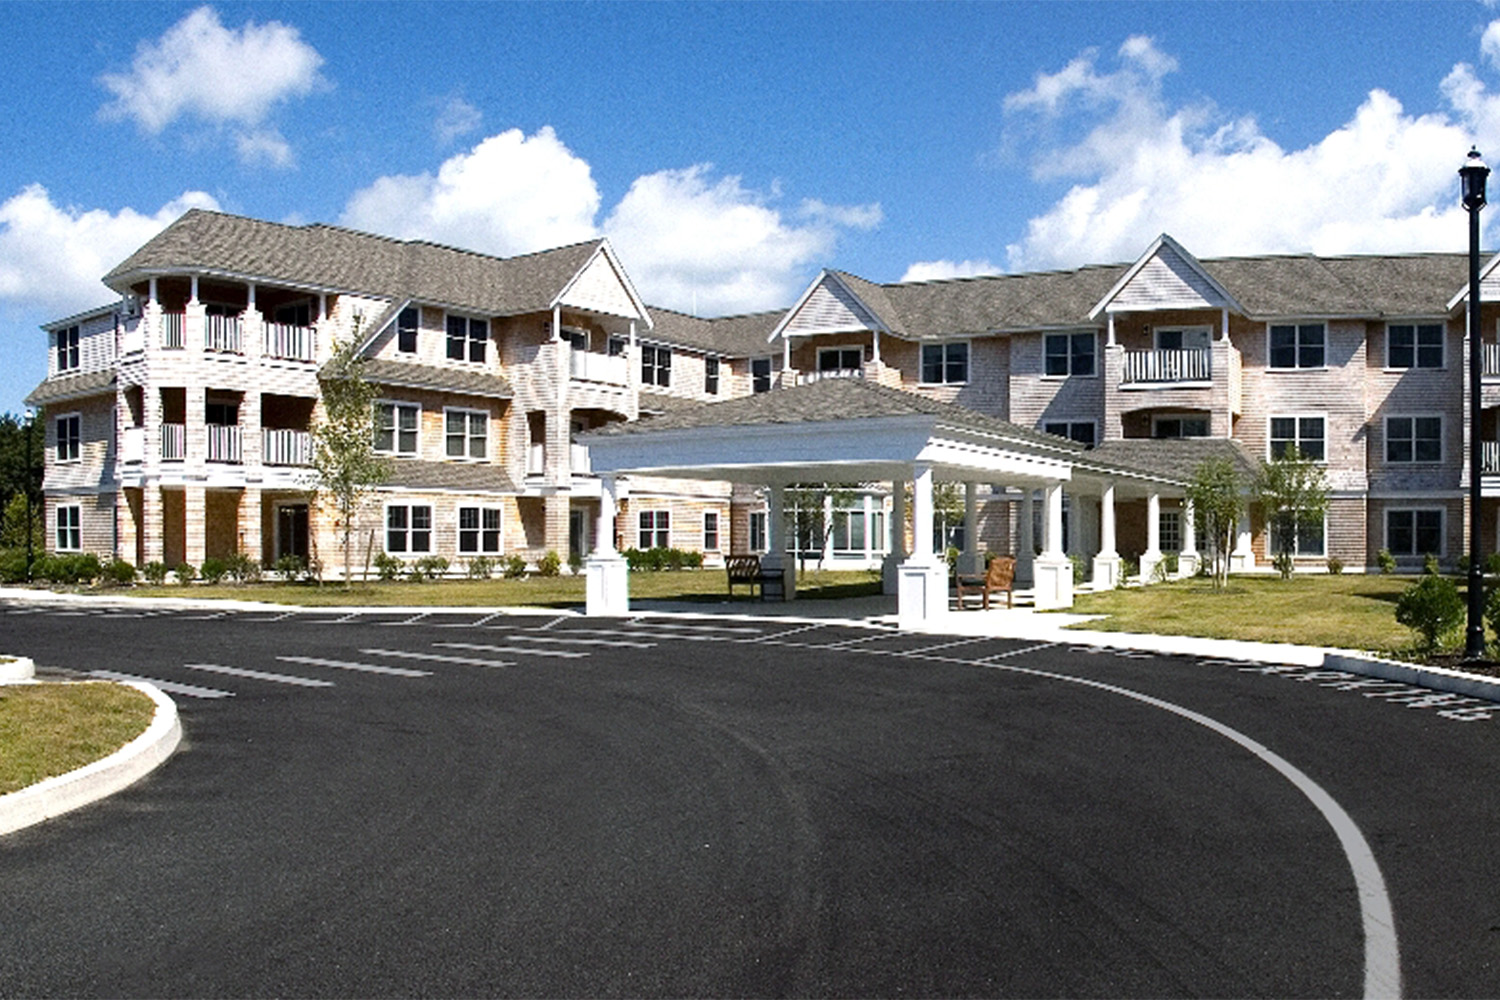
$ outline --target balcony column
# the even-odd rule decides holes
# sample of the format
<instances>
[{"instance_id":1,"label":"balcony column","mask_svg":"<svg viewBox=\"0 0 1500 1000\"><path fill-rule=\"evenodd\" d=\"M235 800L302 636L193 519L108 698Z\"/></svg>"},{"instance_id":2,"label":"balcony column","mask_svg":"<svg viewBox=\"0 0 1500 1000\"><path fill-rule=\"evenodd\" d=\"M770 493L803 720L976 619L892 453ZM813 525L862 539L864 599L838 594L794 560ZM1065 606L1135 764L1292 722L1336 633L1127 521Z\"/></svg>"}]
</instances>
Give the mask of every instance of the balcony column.
<instances>
[{"instance_id":1,"label":"balcony column","mask_svg":"<svg viewBox=\"0 0 1500 1000\"><path fill-rule=\"evenodd\" d=\"M206 309L198 297L199 287L198 275L190 275L190 295L184 310L183 329L184 349L201 351L205 348L206 332Z\"/></svg>"},{"instance_id":2,"label":"balcony column","mask_svg":"<svg viewBox=\"0 0 1500 1000\"><path fill-rule=\"evenodd\" d=\"M1162 553L1160 549L1160 493L1154 490L1147 495L1147 547L1140 560L1140 577L1143 582L1151 582L1157 567L1162 562Z\"/></svg>"},{"instance_id":3,"label":"balcony column","mask_svg":"<svg viewBox=\"0 0 1500 1000\"><path fill-rule=\"evenodd\" d=\"M1253 539L1248 513L1240 517L1236 532L1235 545L1229 557L1229 568L1231 572L1241 572L1253 570L1255 565L1255 559L1252 547Z\"/></svg>"},{"instance_id":4,"label":"balcony column","mask_svg":"<svg viewBox=\"0 0 1500 1000\"><path fill-rule=\"evenodd\" d=\"M933 551L933 471L928 463L914 463L913 468L913 553L900 567L898 602L898 623L901 628L918 629L938 623L948 613L948 575L945 561L937 558Z\"/></svg>"},{"instance_id":5,"label":"balcony column","mask_svg":"<svg viewBox=\"0 0 1500 1000\"><path fill-rule=\"evenodd\" d=\"M1199 562L1199 555L1196 548L1195 511L1191 500L1185 500L1182 510L1182 526L1183 540L1179 558L1178 578L1189 578L1197 573Z\"/></svg>"},{"instance_id":6,"label":"balcony column","mask_svg":"<svg viewBox=\"0 0 1500 1000\"><path fill-rule=\"evenodd\" d=\"M262 395L259 391L251 389L243 393L239 411L239 425L241 437L241 450L240 461L247 470L255 470L252 474L258 478L262 474L259 468L265 464L262 407Z\"/></svg>"},{"instance_id":7,"label":"balcony column","mask_svg":"<svg viewBox=\"0 0 1500 1000\"><path fill-rule=\"evenodd\" d=\"M1063 548L1063 486L1060 481L1045 486L1045 510L1042 554L1034 561L1034 604L1037 609L1061 608L1070 607L1072 603L1073 565Z\"/></svg>"},{"instance_id":8,"label":"balcony column","mask_svg":"<svg viewBox=\"0 0 1500 1000\"><path fill-rule=\"evenodd\" d=\"M965 543L962 555L962 571L971 574L983 572L981 564L982 554L978 546L977 501L977 482L965 482L965 504L964 515Z\"/></svg>"},{"instance_id":9,"label":"balcony column","mask_svg":"<svg viewBox=\"0 0 1500 1000\"><path fill-rule=\"evenodd\" d=\"M1034 490L1028 486L1024 488L1020 508L1017 545L1018 549L1015 581L1018 585L1029 587L1034 583L1033 565L1035 558L1034 521Z\"/></svg>"},{"instance_id":10,"label":"balcony column","mask_svg":"<svg viewBox=\"0 0 1500 1000\"><path fill-rule=\"evenodd\" d=\"M761 560L762 571L768 573L780 572L784 585L784 599L790 601L795 595L795 561L788 556L788 542L784 510L784 487L778 483L768 487L767 542L767 551Z\"/></svg>"},{"instance_id":11,"label":"balcony column","mask_svg":"<svg viewBox=\"0 0 1500 1000\"><path fill-rule=\"evenodd\" d=\"M205 388L189 385L184 392L184 470L200 475L204 473L207 453L206 392Z\"/></svg>"},{"instance_id":12,"label":"balcony column","mask_svg":"<svg viewBox=\"0 0 1500 1000\"><path fill-rule=\"evenodd\" d=\"M889 536L887 553L882 566L882 593L886 595L897 595L899 591L899 569L907 555L905 548L906 514L906 481L898 479L892 482L892 509L888 530Z\"/></svg>"},{"instance_id":13,"label":"balcony column","mask_svg":"<svg viewBox=\"0 0 1500 1000\"><path fill-rule=\"evenodd\" d=\"M163 562L165 558L164 541L164 506L161 488L153 482L142 487L140 532L143 563Z\"/></svg>"},{"instance_id":14,"label":"balcony column","mask_svg":"<svg viewBox=\"0 0 1500 1000\"><path fill-rule=\"evenodd\" d=\"M262 522L262 490L256 486L248 486L241 491L237 517L238 527L237 547L240 553L258 564L264 560Z\"/></svg>"},{"instance_id":15,"label":"balcony column","mask_svg":"<svg viewBox=\"0 0 1500 1000\"><path fill-rule=\"evenodd\" d=\"M586 561L586 614L590 616L620 616L628 613L628 564L616 549L615 538L615 522L619 487L616 476L607 474L600 477L599 511L596 529L596 548Z\"/></svg>"},{"instance_id":16,"label":"balcony column","mask_svg":"<svg viewBox=\"0 0 1500 1000\"><path fill-rule=\"evenodd\" d=\"M1114 589L1120 584L1120 558L1116 549L1117 543L1116 538L1115 485L1111 482L1105 489L1100 502L1100 550L1093 558L1092 586L1095 591Z\"/></svg>"},{"instance_id":17,"label":"balcony column","mask_svg":"<svg viewBox=\"0 0 1500 1000\"><path fill-rule=\"evenodd\" d=\"M148 280L148 291L146 300L142 305L141 330L144 349L149 351L159 349L163 346L162 310L158 295L158 279L153 277Z\"/></svg>"}]
</instances>

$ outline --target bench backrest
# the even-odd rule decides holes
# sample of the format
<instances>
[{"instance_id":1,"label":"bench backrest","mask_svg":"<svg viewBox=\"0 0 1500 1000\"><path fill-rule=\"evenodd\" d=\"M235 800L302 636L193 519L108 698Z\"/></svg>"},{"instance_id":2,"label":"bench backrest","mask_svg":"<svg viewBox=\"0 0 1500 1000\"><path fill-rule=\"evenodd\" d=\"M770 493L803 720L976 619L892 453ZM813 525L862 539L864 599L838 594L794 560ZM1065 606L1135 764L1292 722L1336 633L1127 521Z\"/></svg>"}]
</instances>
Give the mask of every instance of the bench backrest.
<instances>
[{"instance_id":1,"label":"bench backrest","mask_svg":"<svg viewBox=\"0 0 1500 1000\"><path fill-rule=\"evenodd\" d=\"M758 576L760 569L760 560L758 556L752 555L736 555L726 557L725 566L728 575L732 578L754 578Z\"/></svg>"}]
</instances>

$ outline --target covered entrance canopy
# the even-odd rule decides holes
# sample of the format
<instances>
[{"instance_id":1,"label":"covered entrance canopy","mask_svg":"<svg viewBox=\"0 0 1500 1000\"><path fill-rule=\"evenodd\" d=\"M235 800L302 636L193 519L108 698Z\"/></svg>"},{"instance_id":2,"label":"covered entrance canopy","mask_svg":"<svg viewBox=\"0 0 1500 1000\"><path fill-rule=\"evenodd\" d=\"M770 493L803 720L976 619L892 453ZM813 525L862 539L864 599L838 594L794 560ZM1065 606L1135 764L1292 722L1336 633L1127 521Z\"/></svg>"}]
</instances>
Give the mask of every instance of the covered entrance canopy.
<instances>
[{"instance_id":1,"label":"covered entrance canopy","mask_svg":"<svg viewBox=\"0 0 1500 1000\"><path fill-rule=\"evenodd\" d=\"M903 625L923 625L947 611L947 566L932 550L933 481L967 483L966 520L973 522L976 483L1014 491L1022 506L1020 555L1029 565L1038 608L1068 607L1072 602L1073 567L1063 545L1063 486L1101 498L1100 548L1094 559L1097 579L1102 569L1111 587L1118 579L1119 557L1114 545L1114 503L1118 489L1149 498L1182 491L1187 473L1167 475L1094 454L1078 444L947 403L856 378L833 379L675 411L643 421L612 425L581 437L602 484L598 549L589 561L588 614L624 614L628 606L628 577L623 560L614 549L613 519L624 476L643 475L754 484L769 487L768 550L762 565L788 575L787 595L794 593L780 506L783 488L795 483L891 482L896 505L894 525L905 525L904 484L912 483L913 552L904 554L904 529L894 530L886 586L899 594L899 617ZM1043 499L1041 553L1030 561L1033 496L1040 489ZM975 533L971 522L967 537L972 559Z\"/></svg>"}]
</instances>

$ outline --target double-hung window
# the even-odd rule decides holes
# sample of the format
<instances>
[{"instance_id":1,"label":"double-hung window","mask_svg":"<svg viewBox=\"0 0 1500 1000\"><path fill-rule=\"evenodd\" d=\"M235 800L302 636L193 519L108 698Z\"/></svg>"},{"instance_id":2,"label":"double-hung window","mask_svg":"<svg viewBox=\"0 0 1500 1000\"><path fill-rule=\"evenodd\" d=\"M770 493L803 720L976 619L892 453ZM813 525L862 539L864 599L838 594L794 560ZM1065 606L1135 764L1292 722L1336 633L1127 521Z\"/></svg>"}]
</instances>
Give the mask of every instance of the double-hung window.
<instances>
[{"instance_id":1,"label":"double-hung window","mask_svg":"<svg viewBox=\"0 0 1500 1000\"><path fill-rule=\"evenodd\" d=\"M1155 415L1152 419L1152 437L1160 439L1174 439L1209 436L1210 424L1209 418L1202 416L1174 414L1170 415Z\"/></svg>"},{"instance_id":2,"label":"double-hung window","mask_svg":"<svg viewBox=\"0 0 1500 1000\"><path fill-rule=\"evenodd\" d=\"M416 455L418 448L418 432L420 409L416 404L382 402L375 405L374 426L374 450L385 454Z\"/></svg>"},{"instance_id":3,"label":"double-hung window","mask_svg":"<svg viewBox=\"0 0 1500 1000\"><path fill-rule=\"evenodd\" d=\"M1390 463L1437 463L1442 461L1442 418L1438 416L1393 416L1386 419L1386 461Z\"/></svg>"},{"instance_id":4,"label":"double-hung window","mask_svg":"<svg viewBox=\"0 0 1500 1000\"><path fill-rule=\"evenodd\" d=\"M1387 354L1386 363L1388 368L1429 368L1438 369L1444 367L1444 327L1442 323L1420 324L1388 324L1387 331Z\"/></svg>"},{"instance_id":5,"label":"double-hung window","mask_svg":"<svg viewBox=\"0 0 1500 1000\"><path fill-rule=\"evenodd\" d=\"M1386 548L1391 554L1399 556L1443 555L1444 513L1441 508L1429 509L1389 509L1386 513Z\"/></svg>"},{"instance_id":6,"label":"double-hung window","mask_svg":"<svg viewBox=\"0 0 1500 1000\"><path fill-rule=\"evenodd\" d=\"M720 548L719 535L719 513L714 511L705 511L703 517L703 547L705 551L716 551Z\"/></svg>"},{"instance_id":7,"label":"double-hung window","mask_svg":"<svg viewBox=\"0 0 1500 1000\"><path fill-rule=\"evenodd\" d=\"M670 548L670 512L665 510L641 511L638 516L638 547L643 550L653 548Z\"/></svg>"},{"instance_id":8,"label":"double-hung window","mask_svg":"<svg viewBox=\"0 0 1500 1000\"><path fill-rule=\"evenodd\" d=\"M386 507L386 552L393 554L407 554L428 553L432 551L432 507L428 505L393 505Z\"/></svg>"},{"instance_id":9,"label":"double-hung window","mask_svg":"<svg viewBox=\"0 0 1500 1000\"><path fill-rule=\"evenodd\" d=\"M752 386L753 393L760 393L769 392L772 387L772 359L768 357L758 357L751 359L750 366Z\"/></svg>"},{"instance_id":10,"label":"double-hung window","mask_svg":"<svg viewBox=\"0 0 1500 1000\"><path fill-rule=\"evenodd\" d=\"M834 509L833 514L832 545L834 552L848 554L863 554L867 547L866 532L867 524L865 511L862 506L848 509Z\"/></svg>"},{"instance_id":11,"label":"double-hung window","mask_svg":"<svg viewBox=\"0 0 1500 1000\"><path fill-rule=\"evenodd\" d=\"M418 339L420 323L420 310L414 306L403 309L397 318L397 350L402 353L416 353L418 349Z\"/></svg>"},{"instance_id":12,"label":"double-hung window","mask_svg":"<svg viewBox=\"0 0 1500 1000\"><path fill-rule=\"evenodd\" d=\"M75 325L56 331L56 370L60 372L80 368L80 329Z\"/></svg>"},{"instance_id":13,"label":"double-hung window","mask_svg":"<svg viewBox=\"0 0 1500 1000\"><path fill-rule=\"evenodd\" d=\"M767 550L767 511L756 511L749 514L748 523L748 547L751 552L762 552Z\"/></svg>"},{"instance_id":14,"label":"double-hung window","mask_svg":"<svg viewBox=\"0 0 1500 1000\"><path fill-rule=\"evenodd\" d=\"M447 340L447 358L452 360L476 362L483 363L486 359L486 346L489 334L488 321L483 319L449 315L446 320Z\"/></svg>"},{"instance_id":15,"label":"double-hung window","mask_svg":"<svg viewBox=\"0 0 1500 1000\"><path fill-rule=\"evenodd\" d=\"M717 395L719 391L719 359L715 357L707 357L704 362L705 378L704 392L708 395Z\"/></svg>"},{"instance_id":16,"label":"double-hung window","mask_svg":"<svg viewBox=\"0 0 1500 1000\"><path fill-rule=\"evenodd\" d=\"M1096 442L1096 429L1094 421L1058 421L1044 423L1043 429L1046 433L1061 436L1091 448Z\"/></svg>"},{"instance_id":17,"label":"double-hung window","mask_svg":"<svg viewBox=\"0 0 1500 1000\"><path fill-rule=\"evenodd\" d=\"M643 384L664 387L670 386L671 366L671 348L665 347L642 346L641 351L642 360L641 379Z\"/></svg>"},{"instance_id":18,"label":"double-hung window","mask_svg":"<svg viewBox=\"0 0 1500 1000\"><path fill-rule=\"evenodd\" d=\"M1295 324L1272 324L1269 331L1269 368L1282 370L1320 368L1326 365L1326 325L1320 322Z\"/></svg>"},{"instance_id":19,"label":"double-hung window","mask_svg":"<svg viewBox=\"0 0 1500 1000\"><path fill-rule=\"evenodd\" d=\"M1325 418L1321 416L1272 416L1269 422L1269 453L1272 460L1286 457L1294 447L1300 458L1321 463L1326 460L1325 429Z\"/></svg>"},{"instance_id":20,"label":"double-hung window","mask_svg":"<svg viewBox=\"0 0 1500 1000\"><path fill-rule=\"evenodd\" d=\"M863 350L858 347L841 347L837 348L823 348L818 351L817 364L818 372L845 372L858 371L862 368Z\"/></svg>"},{"instance_id":21,"label":"double-hung window","mask_svg":"<svg viewBox=\"0 0 1500 1000\"><path fill-rule=\"evenodd\" d=\"M55 508L55 548L59 551L81 551L81 505L62 505Z\"/></svg>"},{"instance_id":22,"label":"double-hung window","mask_svg":"<svg viewBox=\"0 0 1500 1000\"><path fill-rule=\"evenodd\" d=\"M1325 525L1323 517L1310 518L1299 514L1288 518L1274 518L1271 523L1271 551L1276 554L1285 552L1297 556L1321 556L1325 554Z\"/></svg>"},{"instance_id":23,"label":"double-hung window","mask_svg":"<svg viewBox=\"0 0 1500 1000\"><path fill-rule=\"evenodd\" d=\"M926 384L965 384L969 377L969 345L966 341L938 344L926 344L921 347L921 383Z\"/></svg>"},{"instance_id":24,"label":"double-hung window","mask_svg":"<svg viewBox=\"0 0 1500 1000\"><path fill-rule=\"evenodd\" d=\"M501 510L496 507L460 506L458 510L458 551L462 554L490 554L499 553L501 549Z\"/></svg>"},{"instance_id":25,"label":"double-hung window","mask_svg":"<svg viewBox=\"0 0 1500 1000\"><path fill-rule=\"evenodd\" d=\"M488 413L478 410L446 409L445 414L445 450L447 457L481 459L486 458Z\"/></svg>"},{"instance_id":26,"label":"double-hung window","mask_svg":"<svg viewBox=\"0 0 1500 1000\"><path fill-rule=\"evenodd\" d=\"M1093 332L1068 334L1046 334L1044 340L1044 373L1048 376L1091 376L1095 374L1095 353L1096 337Z\"/></svg>"},{"instance_id":27,"label":"double-hung window","mask_svg":"<svg viewBox=\"0 0 1500 1000\"><path fill-rule=\"evenodd\" d=\"M81 414L73 413L58 417L55 422L56 435L55 450L56 460L60 462L77 461L81 456Z\"/></svg>"}]
</instances>

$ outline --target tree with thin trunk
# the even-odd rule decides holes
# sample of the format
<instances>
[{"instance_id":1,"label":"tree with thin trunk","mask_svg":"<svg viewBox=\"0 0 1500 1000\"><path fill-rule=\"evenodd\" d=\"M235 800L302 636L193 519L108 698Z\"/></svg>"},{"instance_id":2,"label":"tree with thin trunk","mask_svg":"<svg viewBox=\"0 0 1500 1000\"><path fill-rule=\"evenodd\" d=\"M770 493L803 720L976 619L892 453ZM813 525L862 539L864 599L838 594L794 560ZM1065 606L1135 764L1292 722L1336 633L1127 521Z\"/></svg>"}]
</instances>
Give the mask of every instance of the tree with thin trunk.
<instances>
[{"instance_id":1,"label":"tree with thin trunk","mask_svg":"<svg viewBox=\"0 0 1500 1000\"><path fill-rule=\"evenodd\" d=\"M856 495L854 488L849 484L794 484L784 491L784 517L793 540L801 574L805 574L809 552L815 552L820 569L828 540L834 531L835 519L827 516L826 499L831 497L833 511L848 507Z\"/></svg>"},{"instance_id":2,"label":"tree with thin trunk","mask_svg":"<svg viewBox=\"0 0 1500 1000\"><path fill-rule=\"evenodd\" d=\"M352 537L357 517L369 495L389 477L389 463L374 451L374 408L377 389L363 377L365 360L359 352L359 325L357 320L351 341L334 343L332 357L320 373L323 413L313 428L314 493L323 496L336 514L344 568L344 587L352 585Z\"/></svg>"},{"instance_id":3,"label":"tree with thin trunk","mask_svg":"<svg viewBox=\"0 0 1500 1000\"><path fill-rule=\"evenodd\" d=\"M1238 524L1245 508L1244 483L1232 462L1226 458L1216 457L1205 460L1197 467L1185 495L1193 506L1195 525L1202 525L1207 535L1212 580L1215 590L1222 590L1227 584L1229 558Z\"/></svg>"},{"instance_id":4,"label":"tree with thin trunk","mask_svg":"<svg viewBox=\"0 0 1500 1000\"><path fill-rule=\"evenodd\" d=\"M1300 525L1321 524L1327 507L1328 491L1324 469L1317 463L1303 456L1294 445L1271 461L1262 463L1261 471L1256 487L1256 494L1270 528L1270 547L1274 550L1276 567L1284 579L1290 577Z\"/></svg>"}]
</instances>

